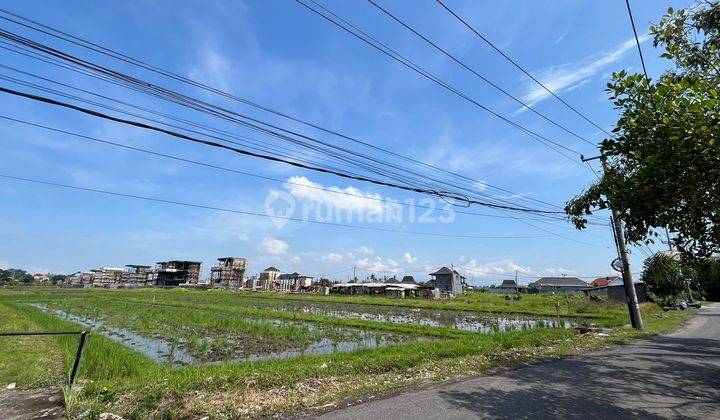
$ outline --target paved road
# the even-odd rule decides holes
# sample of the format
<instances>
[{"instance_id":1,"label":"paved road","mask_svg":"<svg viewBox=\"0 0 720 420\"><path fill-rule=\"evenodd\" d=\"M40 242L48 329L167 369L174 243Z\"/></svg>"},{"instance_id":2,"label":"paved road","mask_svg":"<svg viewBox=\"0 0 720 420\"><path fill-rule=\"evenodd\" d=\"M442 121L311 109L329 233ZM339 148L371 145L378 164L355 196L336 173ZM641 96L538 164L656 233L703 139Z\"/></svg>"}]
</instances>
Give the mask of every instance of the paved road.
<instances>
[{"instance_id":1,"label":"paved road","mask_svg":"<svg viewBox=\"0 0 720 420\"><path fill-rule=\"evenodd\" d=\"M532 419L543 418L693 418L720 419L720 303L700 310L687 326L675 333L616 347L609 350L522 368L495 376L476 378L361 404L325 414L320 419L447 419L492 418Z\"/></svg>"}]
</instances>

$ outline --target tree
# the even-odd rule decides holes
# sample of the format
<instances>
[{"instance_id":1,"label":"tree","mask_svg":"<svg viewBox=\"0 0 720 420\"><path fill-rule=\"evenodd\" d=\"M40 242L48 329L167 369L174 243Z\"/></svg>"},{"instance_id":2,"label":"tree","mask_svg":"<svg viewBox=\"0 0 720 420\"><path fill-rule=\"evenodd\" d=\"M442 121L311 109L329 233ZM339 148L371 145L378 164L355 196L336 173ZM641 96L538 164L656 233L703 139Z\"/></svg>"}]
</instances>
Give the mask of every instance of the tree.
<instances>
[{"instance_id":1,"label":"tree","mask_svg":"<svg viewBox=\"0 0 720 420\"><path fill-rule=\"evenodd\" d=\"M687 286L686 275L680 262L670 254L663 252L658 252L651 257L645 260L642 275L643 280L650 292L660 297L665 298L673 299L685 291Z\"/></svg>"},{"instance_id":2,"label":"tree","mask_svg":"<svg viewBox=\"0 0 720 420\"><path fill-rule=\"evenodd\" d=\"M696 269L697 273L696 282L708 300L716 301L720 301L720 259L716 258L712 258L699 263Z\"/></svg>"},{"instance_id":3,"label":"tree","mask_svg":"<svg viewBox=\"0 0 720 420\"><path fill-rule=\"evenodd\" d=\"M720 2L707 2L694 8L676 11L670 9L660 22L651 28L655 47L664 46L662 57L672 61L675 66L653 81L640 74L629 74L624 70L614 74L607 91L621 115L614 130L614 136L603 141L600 147L606 169L601 179L586 191L568 202L565 211L578 229L586 228L587 218L595 210L608 208L611 202L624 223L626 237L631 242L654 242L658 228L666 228L675 233L673 244L685 258L694 260L707 258L720 251L720 131L719 73L720 63Z\"/></svg>"}]
</instances>

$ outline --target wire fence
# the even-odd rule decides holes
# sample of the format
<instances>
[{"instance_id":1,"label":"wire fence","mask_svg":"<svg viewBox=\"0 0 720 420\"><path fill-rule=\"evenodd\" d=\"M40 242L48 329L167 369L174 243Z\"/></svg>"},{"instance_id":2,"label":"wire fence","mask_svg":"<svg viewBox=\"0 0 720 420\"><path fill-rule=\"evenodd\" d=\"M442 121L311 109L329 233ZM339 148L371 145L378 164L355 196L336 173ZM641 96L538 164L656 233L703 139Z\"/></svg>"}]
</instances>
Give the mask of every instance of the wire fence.
<instances>
[{"instance_id":1,"label":"wire fence","mask_svg":"<svg viewBox=\"0 0 720 420\"><path fill-rule=\"evenodd\" d=\"M0 332L0 337L29 336L54 335L79 335L79 341L69 378L68 379L68 386L72 387L75 379L84 346L88 333L87 331L29 331L27 332Z\"/></svg>"}]
</instances>

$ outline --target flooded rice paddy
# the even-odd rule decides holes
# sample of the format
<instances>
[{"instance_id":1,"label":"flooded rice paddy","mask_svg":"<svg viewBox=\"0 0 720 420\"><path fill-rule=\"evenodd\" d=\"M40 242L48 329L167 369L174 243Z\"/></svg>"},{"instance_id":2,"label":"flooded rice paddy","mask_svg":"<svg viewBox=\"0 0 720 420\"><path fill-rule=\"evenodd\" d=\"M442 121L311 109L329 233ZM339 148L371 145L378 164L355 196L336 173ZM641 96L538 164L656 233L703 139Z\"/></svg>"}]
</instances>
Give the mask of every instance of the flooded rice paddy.
<instances>
[{"instance_id":1,"label":"flooded rice paddy","mask_svg":"<svg viewBox=\"0 0 720 420\"><path fill-rule=\"evenodd\" d=\"M364 328L320 320L289 320L286 312L297 312L336 318L355 319L391 324L410 324L484 334L545 328L572 328L582 321L575 319L492 314L466 311L444 310L394 306L243 297L223 301L220 305L228 310L201 309L190 302L172 307L154 300L154 296L152 302L109 300L90 301L69 299L31 306L110 338L146 355L159 363L174 367L203 364L248 362L347 352L427 340L429 337L411 333L401 334L382 327ZM263 310L263 314L248 315L248 310ZM245 311L245 315L233 312L233 308Z\"/></svg>"},{"instance_id":2,"label":"flooded rice paddy","mask_svg":"<svg viewBox=\"0 0 720 420\"><path fill-rule=\"evenodd\" d=\"M405 324L417 324L425 326L451 328L466 331L485 333L490 333L533 329L540 328L575 328L582 320L563 318L542 318L517 315L508 316L493 314L479 314L475 312L448 310L438 310L419 308L373 305L300 301L277 301L269 299L243 299L240 304L261 309L310 313L336 317Z\"/></svg>"},{"instance_id":3,"label":"flooded rice paddy","mask_svg":"<svg viewBox=\"0 0 720 420\"><path fill-rule=\"evenodd\" d=\"M71 313L39 304L30 304L30 306L99 333L144 354L159 363L174 367L202 364L212 364L228 362L246 362L297 357L307 355L320 355L376 348L415 341L425 341L427 337L408 337L397 334L368 330L330 326L321 326L307 322L288 321L277 319L245 319L244 321L253 324L271 325L277 328L289 327L307 331L310 339L300 342L300 340L283 340L279 343L264 337L207 330L170 336L141 334L130 329L112 325L101 317L95 318Z\"/></svg>"}]
</instances>

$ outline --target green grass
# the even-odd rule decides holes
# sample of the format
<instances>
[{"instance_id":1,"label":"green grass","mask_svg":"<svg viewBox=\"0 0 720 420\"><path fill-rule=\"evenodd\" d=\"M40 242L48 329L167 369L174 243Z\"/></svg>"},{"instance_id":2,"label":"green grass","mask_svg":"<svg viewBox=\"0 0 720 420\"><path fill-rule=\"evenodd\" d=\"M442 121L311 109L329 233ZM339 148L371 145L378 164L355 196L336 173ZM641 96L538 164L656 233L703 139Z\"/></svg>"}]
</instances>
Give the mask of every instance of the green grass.
<instances>
[{"instance_id":1,"label":"green grass","mask_svg":"<svg viewBox=\"0 0 720 420\"><path fill-rule=\"evenodd\" d=\"M628 321L621 305L600 304L575 297L557 296L524 296L522 302L505 301L503 297L475 294L443 302L362 297L258 294L172 290L123 291L25 288L21 289L0 289L0 317L9 321L3 329L76 329L76 326L26 305L34 302L105 320L109 323L149 335L172 336L182 331L199 341L206 333L244 335L250 337L299 343L315 338L314 333L293 324L282 326L262 322L271 319L280 319L292 323L313 323L323 335L337 328L349 328L412 336L433 336L433 341L421 341L370 350L249 363L232 363L193 366L173 370L97 333L91 333L78 376L82 389L73 394L72 415L90 409L92 414L110 410L129 418L164 417L238 417L270 415L304 409L345 398L430 380L440 380L459 375L480 373L492 367L510 365L576 353L636 337L664 331L680 324L691 312L663 312L653 305L642 305L647 327L643 332L621 328ZM249 302L258 298L275 302L300 301L367 304L391 307L401 306L473 311L487 313L557 315L556 303L560 303L561 315L591 317L600 324L614 326L613 333L606 337L560 329L542 329L492 334L478 334L444 328L339 318L295 311L277 311L249 306ZM17 344L0 338L0 378L29 388L61 382L71 363L77 344L77 337L56 337L48 339L35 339L24 352L10 351Z\"/></svg>"}]
</instances>

